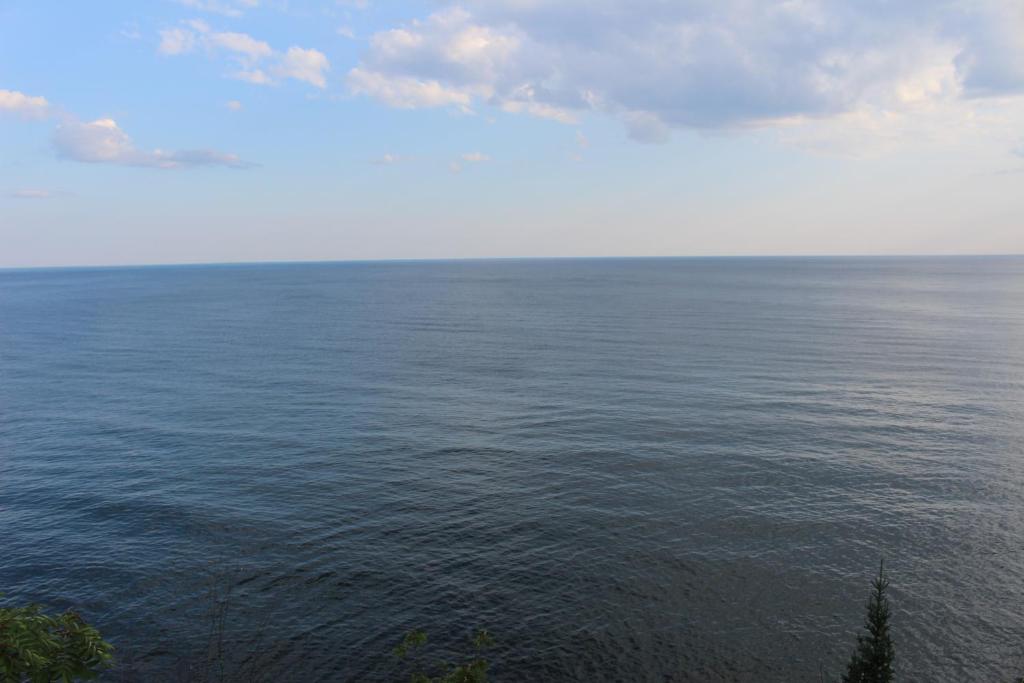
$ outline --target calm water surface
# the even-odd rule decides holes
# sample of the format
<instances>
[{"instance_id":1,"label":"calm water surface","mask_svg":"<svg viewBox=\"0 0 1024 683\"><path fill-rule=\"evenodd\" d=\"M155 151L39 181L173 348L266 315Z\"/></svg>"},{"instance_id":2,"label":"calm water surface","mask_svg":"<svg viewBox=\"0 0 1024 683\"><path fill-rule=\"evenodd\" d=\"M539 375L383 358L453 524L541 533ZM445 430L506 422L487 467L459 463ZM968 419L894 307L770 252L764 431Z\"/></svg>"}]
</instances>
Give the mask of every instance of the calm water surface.
<instances>
[{"instance_id":1,"label":"calm water surface","mask_svg":"<svg viewBox=\"0 0 1024 683\"><path fill-rule=\"evenodd\" d=\"M169 676L178 658L206 638L201 620L211 585L231 588L230 638L259 640L281 681L378 681L401 677L389 648L410 627L425 628L443 655L478 625L496 634L492 673L498 681L818 681L821 670L836 675L850 651L872 573L882 555L891 569L899 668L907 681L999 681L1024 671L1024 258L955 259L679 259L337 264L0 272L0 589L10 600L79 606L155 681Z\"/></svg>"}]
</instances>

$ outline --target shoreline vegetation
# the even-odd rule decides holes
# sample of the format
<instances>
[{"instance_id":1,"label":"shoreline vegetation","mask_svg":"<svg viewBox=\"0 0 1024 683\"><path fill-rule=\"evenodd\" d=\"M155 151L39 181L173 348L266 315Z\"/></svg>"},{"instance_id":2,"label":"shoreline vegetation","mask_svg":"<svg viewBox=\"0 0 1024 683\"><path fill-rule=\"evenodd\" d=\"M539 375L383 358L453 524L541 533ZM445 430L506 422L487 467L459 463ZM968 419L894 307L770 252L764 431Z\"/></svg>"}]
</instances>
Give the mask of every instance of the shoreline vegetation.
<instances>
[{"instance_id":1,"label":"shoreline vegetation","mask_svg":"<svg viewBox=\"0 0 1024 683\"><path fill-rule=\"evenodd\" d=\"M125 683L143 679L129 660L116 659L114 645L104 640L100 632L72 610L56 615L45 614L39 605L13 607L0 605L0 683L66 683L95 679L108 672ZM890 583L881 562L878 573L873 580L864 623L841 679L841 683L891 683L899 679L895 667L896 651L891 632L891 608L887 593ZM406 634L393 650L394 656L409 666L406 678L410 683L487 683L489 665L483 654L496 642L490 633L481 629L469 640L474 654L461 662L431 662L427 655L428 635L421 629ZM230 602L228 594L214 597L215 606L209 616L209 641L206 654L195 661L181 661L173 680L183 683L237 683L274 679L260 671L259 657L250 656L243 665L234 666L228 655L225 637L225 621ZM1008 683L1024 683L1023 674ZM823 672L820 681L829 680Z\"/></svg>"}]
</instances>

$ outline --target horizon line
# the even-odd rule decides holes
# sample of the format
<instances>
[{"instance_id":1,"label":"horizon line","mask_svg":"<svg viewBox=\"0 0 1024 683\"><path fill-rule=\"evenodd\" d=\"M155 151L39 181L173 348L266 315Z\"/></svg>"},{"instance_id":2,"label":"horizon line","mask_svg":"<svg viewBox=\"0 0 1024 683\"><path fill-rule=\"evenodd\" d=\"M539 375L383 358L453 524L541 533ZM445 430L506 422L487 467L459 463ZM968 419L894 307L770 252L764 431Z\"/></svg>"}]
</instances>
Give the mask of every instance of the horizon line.
<instances>
[{"instance_id":1,"label":"horizon line","mask_svg":"<svg viewBox=\"0 0 1024 683\"><path fill-rule=\"evenodd\" d=\"M469 262L537 261L659 260L774 259L872 259L1007 258L1024 258L1024 253L899 253L877 254L861 253L851 254L831 253L809 254L781 254L731 254L675 255L557 256L498 256L454 257L321 259L214 261L154 262L143 263L0 266L0 272L47 270L88 270L162 268L269 266L354 264L448 263Z\"/></svg>"}]
</instances>

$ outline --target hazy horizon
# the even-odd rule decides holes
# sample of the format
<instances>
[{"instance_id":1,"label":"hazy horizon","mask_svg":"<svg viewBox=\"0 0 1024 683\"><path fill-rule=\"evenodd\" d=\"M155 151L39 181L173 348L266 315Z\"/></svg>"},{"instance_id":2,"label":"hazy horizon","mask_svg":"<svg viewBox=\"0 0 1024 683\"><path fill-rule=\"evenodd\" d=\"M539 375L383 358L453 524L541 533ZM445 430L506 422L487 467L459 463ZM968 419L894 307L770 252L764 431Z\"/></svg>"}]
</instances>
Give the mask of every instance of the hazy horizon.
<instances>
[{"instance_id":1,"label":"hazy horizon","mask_svg":"<svg viewBox=\"0 0 1024 683\"><path fill-rule=\"evenodd\" d=\"M1024 253L943 253L835 254L722 254L608 255L503 256L455 257L332 259L225 261L158 262L140 263L75 263L52 265L0 266L0 271L124 269L214 267L333 265L356 264L414 264L475 262L528 261L587 261L700 260L860 260L997 259L1024 258Z\"/></svg>"}]
</instances>

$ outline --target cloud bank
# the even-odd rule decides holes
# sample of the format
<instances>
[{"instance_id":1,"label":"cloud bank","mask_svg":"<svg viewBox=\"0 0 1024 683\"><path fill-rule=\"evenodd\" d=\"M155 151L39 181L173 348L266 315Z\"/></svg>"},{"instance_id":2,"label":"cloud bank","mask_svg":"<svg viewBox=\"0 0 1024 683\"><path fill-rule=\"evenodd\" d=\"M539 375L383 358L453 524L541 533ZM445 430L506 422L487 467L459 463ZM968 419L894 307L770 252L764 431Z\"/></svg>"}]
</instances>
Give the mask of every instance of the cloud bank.
<instances>
[{"instance_id":1,"label":"cloud bank","mask_svg":"<svg viewBox=\"0 0 1024 683\"><path fill-rule=\"evenodd\" d=\"M470 0L458 5L447 3L428 17L374 34L360 63L348 72L349 89L397 108L453 107L467 112L480 105L571 123L584 112L599 112L621 118L631 137L642 142L665 142L672 129L730 129L839 118L865 112L880 116L987 98L1009 98L1024 94L1024 4L1016 0L902 0L764 0Z\"/></svg>"}]
</instances>

